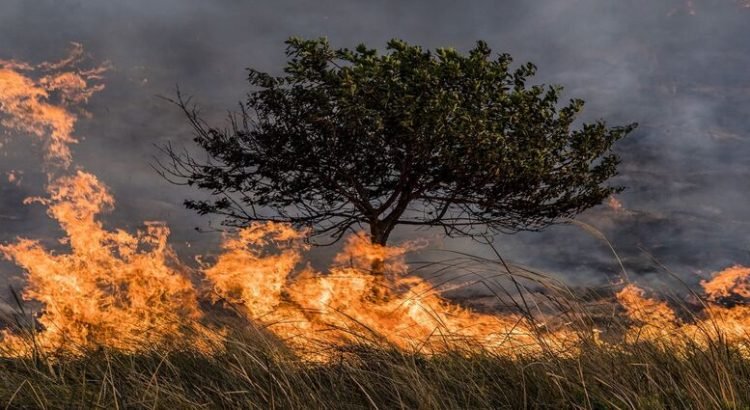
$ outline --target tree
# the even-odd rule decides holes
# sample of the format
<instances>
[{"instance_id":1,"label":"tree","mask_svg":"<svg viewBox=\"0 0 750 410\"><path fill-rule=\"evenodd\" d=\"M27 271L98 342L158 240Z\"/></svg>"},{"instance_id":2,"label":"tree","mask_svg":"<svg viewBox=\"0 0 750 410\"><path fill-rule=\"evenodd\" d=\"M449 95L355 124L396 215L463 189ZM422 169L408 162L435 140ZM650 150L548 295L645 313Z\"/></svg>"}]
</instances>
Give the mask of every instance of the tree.
<instances>
[{"instance_id":1,"label":"tree","mask_svg":"<svg viewBox=\"0 0 750 410\"><path fill-rule=\"evenodd\" d=\"M575 99L559 107L560 86L526 85L537 69L530 63L510 71L512 59L507 53L493 56L487 44L481 41L465 56L450 47L429 51L399 40L390 41L384 54L360 44L356 49L332 49L326 39L308 40L293 37L286 42L288 62L281 77L249 68L250 92L246 103L224 128L209 126L194 106L180 96L177 101L195 130L195 142L207 153L206 160L165 147L171 161L161 166L162 174L174 182L193 185L212 194L210 199L187 200L184 205L201 213L222 215L227 226L241 226L256 221L280 221L310 227L316 238L339 239L347 230L368 225L372 242L384 245L396 225L442 227L448 236L540 229L584 211L623 189L606 183L615 174L619 159L610 151L613 144L633 130L637 124L609 128L603 120L573 128L584 101Z\"/></svg>"}]
</instances>

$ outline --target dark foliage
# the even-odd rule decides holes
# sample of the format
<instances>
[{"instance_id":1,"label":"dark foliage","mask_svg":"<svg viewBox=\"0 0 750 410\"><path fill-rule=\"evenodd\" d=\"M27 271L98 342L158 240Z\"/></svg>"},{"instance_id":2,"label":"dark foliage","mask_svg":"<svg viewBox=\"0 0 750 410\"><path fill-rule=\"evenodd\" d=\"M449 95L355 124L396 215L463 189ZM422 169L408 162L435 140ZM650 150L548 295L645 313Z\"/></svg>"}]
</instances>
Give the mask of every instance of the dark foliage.
<instances>
[{"instance_id":1,"label":"dark foliage","mask_svg":"<svg viewBox=\"0 0 750 410\"><path fill-rule=\"evenodd\" d=\"M610 128L602 121L573 127L584 102L576 99L565 105L557 104L561 88L526 84L536 68L530 63L511 71L511 56L504 54L493 56L486 43L480 42L466 55L445 47L431 52L398 40L389 41L385 55L361 45L354 50L331 48L326 40L288 39L288 62L281 77L249 69L250 95L240 114L232 117L231 127L224 129L208 125L189 102L178 98L196 133L195 142L208 154L205 162L166 147L172 161L160 168L171 180L196 186L213 194L210 200L187 200L186 205L202 214L221 214L229 226L240 226L255 221L282 221L313 228L314 233L338 240L351 227L369 226L373 242L384 244L396 225L438 226L449 235L477 235L487 233L539 229L580 213L622 189L606 183L616 173L617 157L610 152L613 144L634 129L635 124Z\"/></svg>"}]
</instances>

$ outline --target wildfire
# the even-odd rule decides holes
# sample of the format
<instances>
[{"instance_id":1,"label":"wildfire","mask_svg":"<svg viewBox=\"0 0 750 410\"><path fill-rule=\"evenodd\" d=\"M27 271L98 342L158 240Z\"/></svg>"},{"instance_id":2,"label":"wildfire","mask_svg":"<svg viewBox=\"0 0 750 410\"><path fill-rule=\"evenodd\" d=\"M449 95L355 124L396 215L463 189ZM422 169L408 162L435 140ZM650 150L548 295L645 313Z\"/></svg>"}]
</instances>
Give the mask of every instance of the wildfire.
<instances>
[{"instance_id":1,"label":"wildfire","mask_svg":"<svg viewBox=\"0 0 750 410\"><path fill-rule=\"evenodd\" d=\"M733 297L750 298L750 268L739 266L733 266L715 274L711 280L702 282L702 286L709 299L713 301L717 301L723 298Z\"/></svg>"},{"instance_id":2,"label":"wildfire","mask_svg":"<svg viewBox=\"0 0 750 410\"><path fill-rule=\"evenodd\" d=\"M750 281L750 268L739 266L733 266L717 273L709 280L701 282L705 295L702 301L703 307L702 311L692 315L692 320L688 322L680 320L674 310L665 302L645 297L643 290L634 285L627 285L616 297L626 310L628 318L635 323L627 332L630 341L645 341L656 342L671 348L680 348L690 343L705 347L718 338L722 338L735 346L743 348L750 354L747 329L750 324L750 306L745 302L750 295L748 288Z\"/></svg>"},{"instance_id":3,"label":"wildfire","mask_svg":"<svg viewBox=\"0 0 750 410\"><path fill-rule=\"evenodd\" d=\"M386 247L370 243L369 238L362 233L350 236L327 273L315 272L307 268L296 274L294 268L302 259L300 253L305 247L302 243L303 235L285 225L271 224L256 224L225 241L224 252L214 265L203 271L218 295L215 299L240 305L249 319L263 324L280 337L303 352L316 355L321 348L355 342L393 345L404 349L434 352L458 348L482 347L496 352L533 353L551 346L561 350L569 347L566 343L572 335L561 332L542 339L521 315L489 315L476 313L449 302L424 279L409 275L404 255L416 245L410 242L401 247ZM269 254L263 254L262 248L273 242L282 250ZM383 261L384 271L372 274L373 261Z\"/></svg>"},{"instance_id":4,"label":"wildfire","mask_svg":"<svg viewBox=\"0 0 750 410\"><path fill-rule=\"evenodd\" d=\"M150 348L173 348L175 344L199 342L205 350L205 341L191 339L196 332L193 325L201 316L195 291L167 244L168 228L158 223L147 223L145 230L132 235L121 230L107 231L97 219L98 214L113 207L114 199L94 175L79 171L73 176L60 178L49 187L50 198L36 200L47 205L49 215L58 221L67 234L64 243L70 247L69 253L55 254L34 240L22 239L15 244L0 246L0 253L13 260L26 271L28 285L24 292L24 298L41 302L44 307L38 320L43 329L36 337L35 344L48 352L66 351L77 353L96 347L104 346L127 351L143 350ZM22 340L6 332L5 340L14 352L23 353L27 347Z\"/></svg>"},{"instance_id":5,"label":"wildfire","mask_svg":"<svg viewBox=\"0 0 750 410\"><path fill-rule=\"evenodd\" d=\"M195 273L180 262L168 243L169 228L162 223L150 222L134 233L105 227L100 216L114 208L115 200L102 181L79 167L71 172L73 161L70 145L76 142L73 132L80 106L102 88L101 78L108 65L79 70L85 52L76 43L68 56L57 62L34 65L13 61L0 61L0 123L4 127L43 140L50 169L46 196L26 200L46 206L48 215L66 232L58 247L50 249L37 240L20 238L11 244L0 244L0 255L22 267L27 278L22 297L42 307L32 327L33 338L8 329L0 333L0 350L9 355L28 355L40 348L49 353L78 354L101 347L128 351L188 349L207 354L219 350L226 330L207 328L211 314L201 309L200 301L231 306L255 324L262 326L308 359L326 360L328 348L360 343L433 353L456 349L484 349L507 356L549 353L576 355L586 334L597 340L597 329L575 329L567 324L553 326L552 312L479 313L449 301L429 281L411 274L404 256L424 245L415 241L396 246L373 245L365 233L351 234L327 271L319 272L304 263L306 231L275 223L254 224L225 236L220 253L211 260L204 258ZM629 321L618 342L631 343L654 342L664 346L683 346L689 342L705 345L718 335L744 347L746 324L750 323L750 307L743 302L750 297L750 268L734 266L703 282L702 308L685 321L671 305L630 283L615 295ZM203 276L207 292L199 292L191 278ZM19 183L21 171L10 171L7 175L8 183ZM623 212L622 204L613 196L608 203L614 211Z\"/></svg>"},{"instance_id":6,"label":"wildfire","mask_svg":"<svg viewBox=\"0 0 750 410\"><path fill-rule=\"evenodd\" d=\"M626 332L626 337L630 342L644 341L666 343L671 342L679 323L674 312L665 302L646 297L644 290L632 284L628 284L616 295L619 302L624 308L628 317L634 322Z\"/></svg>"},{"instance_id":7,"label":"wildfire","mask_svg":"<svg viewBox=\"0 0 750 410\"><path fill-rule=\"evenodd\" d=\"M35 66L24 63L0 60L0 111L5 115L0 118L0 125L6 128L28 133L43 141L46 146L46 157L59 165L66 166L70 165L72 158L69 145L78 142L72 135L77 117L69 108L85 102L94 94L102 90L105 85L97 83L109 68L108 64L85 70L76 69L76 64L83 60L83 47L79 44L73 42L73 48L67 57L56 63L43 63ZM53 96L56 101L52 102Z\"/></svg>"},{"instance_id":8,"label":"wildfire","mask_svg":"<svg viewBox=\"0 0 750 410\"><path fill-rule=\"evenodd\" d=\"M55 178L53 172L49 173L48 197L27 199L25 203L38 202L48 207L48 215L59 223L67 235L59 242L67 248L67 252L48 250L37 241L20 238L15 244L0 245L0 255L12 260L26 272L27 286L22 295L24 299L39 302L44 306L36 319L41 329L31 341L7 331L3 332L3 350L9 354L28 354L32 348L40 348L46 352L79 353L93 348L106 347L129 351L151 348L193 348L207 352L215 338L196 322L202 317L194 287L166 241L170 230L161 223L147 223L144 230L131 234L122 230L107 231L97 217L114 207L114 199L102 183L92 174L79 170L72 174ZM77 141L72 135L77 116L71 111L104 87L96 83L107 68L106 64L86 71L77 68L84 54L80 44L75 44L70 54L59 62L33 65L11 61L0 61L0 110L4 127L33 135L44 140L48 165L59 170L68 169L72 163L70 146ZM18 174L10 173L9 182L15 182Z\"/></svg>"}]
</instances>

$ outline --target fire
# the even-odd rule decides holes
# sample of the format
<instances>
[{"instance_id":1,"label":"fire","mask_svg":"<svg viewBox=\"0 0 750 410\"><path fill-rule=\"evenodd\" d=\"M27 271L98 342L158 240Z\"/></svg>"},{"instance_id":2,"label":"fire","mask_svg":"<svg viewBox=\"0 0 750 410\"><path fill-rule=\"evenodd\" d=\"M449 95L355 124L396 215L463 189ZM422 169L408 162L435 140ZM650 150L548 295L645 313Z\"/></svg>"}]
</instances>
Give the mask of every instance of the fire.
<instances>
[{"instance_id":1,"label":"fire","mask_svg":"<svg viewBox=\"0 0 750 410\"><path fill-rule=\"evenodd\" d=\"M301 259L299 242L304 238L304 232L300 232L282 224L269 223L265 225L255 224L239 232L236 236L226 238L222 246L223 252L214 265L205 268L204 273L211 281L213 285L212 299L216 302L222 300L232 304L243 305L250 317L259 318L273 313L282 299L282 292L287 279ZM264 253L263 248L273 244L285 244L296 244L275 254Z\"/></svg>"},{"instance_id":2,"label":"fire","mask_svg":"<svg viewBox=\"0 0 750 410\"><path fill-rule=\"evenodd\" d=\"M715 274L711 280L702 282L701 284L709 300L714 301L734 296L744 298L750 298L750 268L739 266L733 266Z\"/></svg>"},{"instance_id":3,"label":"fire","mask_svg":"<svg viewBox=\"0 0 750 410\"><path fill-rule=\"evenodd\" d=\"M83 57L82 45L74 43L73 48L67 58L55 63L43 63L36 66L18 62L0 60L0 112L4 114L0 119L0 125L6 128L28 133L45 142L47 160L53 160L57 165L68 166L72 160L70 145L78 141L72 136L77 117L68 107L86 102L94 94L105 87L97 83L109 66L105 64L88 70L79 70L74 67ZM32 76L41 71L41 75Z\"/></svg>"},{"instance_id":4,"label":"fire","mask_svg":"<svg viewBox=\"0 0 750 410\"><path fill-rule=\"evenodd\" d=\"M619 302L625 309L628 317L634 324L626 331L626 338L632 342L640 341L661 342L670 342L678 327L679 322L674 312L665 302L646 297L644 290L632 284L628 284L616 295Z\"/></svg>"},{"instance_id":5,"label":"fire","mask_svg":"<svg viewBox=\"0 0 750 410\"><path fill-rule=\"evenodd\" d=\"M356 342L363 343L386 344L404 349L437 352L449 349L479 347L502 353L538 353L554 344L557 349L570 348L566 342L573 336L560 332L543 341L522 315L489 315L476 313L452 303L439 295L439 291L423 279L409 275L403 255L416 244L408 243L401 247L386 247L370 243L369 238L363 233L350 236L327 273L314 272L308 267L297 273L293 269L302 259L300 254L305 248L302 235L285 225L271 224L264 225L256 224L225 241L223 253L214 265L205 269L204 273L218 296L215 300L222 300L241 306L249 319L262 324L285 341L309 356L315 357L323 348ZM263 248L272 242L282 248L275 253L263 254ZM373 273L371 269L375 261L383 261L383 272Z\"/></svg>"},{"instance_id":6,"label":"fire","mask_svg":"<svg viewBox=\"0 0 750 410\"><path fill-rule=\"evenodd\" d=\"M77 143L73 133L82 105L103 88L102 77L109 65L86 69L78 68L85 55L80 44L74 44L69 56L57 62L33 65L14 61L0 61L0 124L7 129L31 135L44 142L50 177L46 195L25 202L46 205L48 215L58 223L66 235L51 249L38 240L20 238L10 244L0 244L0 255L23 268L27 281L21 296L41 307L31 337L7 329L0 333L0 350L9 355L28 355L36 351L73 355L102 347L126 351L190 349L207 355L219 350L228 329L209 330L206 324L214 313L202 310L200 301L231 306L255 324L263 327L310 360L326 360L330 348L356 343L392 347L431 354L457 349L481 349L502 355L577 354L585 337L615 349L618 343L654 342L662 346L680 348L691 342L705 347L719 336L739 346L746 346L746 329L750 322L750 268L733 266L703 282L702 308L684 320L675 308L631 283L615 295L628 320L617 341L600 341L596 329L577 328L554 320L554 313L565 313L576 323L578 312L538 312L480 313L451 302L432 283L411 273L405 255L425 244L411 241L395 247L372 244L364 232L350 235L328 269L320 273L305 263L307 231L276 223L255 224L225 235L220 253L211 260L203 257L196 272L181 263L168 243L169 229L164 223L148 222L134 233L105 227L101 215L114 209L115 199L99 178L74 165L70 144ZM201 274L207 286L205 293L198 290L191 278ZM616 212L626 212L617 198L611 197L608 205ZM22 171L8 171L8 183L19 183Z\"/></svg>"},{"instance_id":7,"label":"fire","mask_svg":"<svg viewBox=\"0 0 750 410\"><path fill-rule=\"evenodd\" d=\"M162 347L173 348L175 344L194 342L192 335L196 334L194 324L203 315L198 307L196 292L167 243L168 228L158 223L146 223L146 229L133 235L121 230L107 231L97 219L98 214L113 207L114 200L108 191L93 175L80 171L73 176L60 178L49 187L50 198L36 200L47 205L49 215L58 221L68 235L62 242L69 247L69 252L57 253L46 249L37 241L22 239L15 244L0 246L0 253L22 267L27 274L28 287L23 291L24 298L41 302L44 308L37 321L44 328L36 337L36 345L48 352L65 351L75 353L98 347L107 347L128 351ZM24 353L24 341L6 333L5 340L16 353Z\"/></svg>"},{"instance_id":8,"label":"fire","mask_svg":"<svg viewBox=\"0 0 750 410\"><path fill-rule=\"evenodd\" d=\"M203 315L198 306L197 292L167 242L169 229L162 224L151 222L134 234L119 230L106 230L97 217L113 209L115 201L104 185L92 174L79 170L71 175L56 177L50 172L47 198L28 198L25 203L38 202L48 207L48 215L58 222L67 235L60 241L66 251L48 250L38 241L23 238L12 244L0 245L0 255L13 261L25 271L27 286L22 295L24 299L42 303L41 313L36 320L41 329L31 340L7 331L3 332L3 349L7 354L24 355L36 348L49 353L80 353L93 348L105 347L128 351L158 348L189 348L210 351L217 337L197 323ZM73 110L103 88L98 82L108 65L86 70L76 68L85 54L80 44L74 44L70 55L58 62L33 65L11 61L0 61L0 110L3 115L0 125L44 139L47 159L52 167L65 170L73 163L69 145L77 141L72 135L77 118ZM16 172L7 177L11 183L18 179Z\"/></svg>"},{"instance_id":9,"label":"fire","mask_svg":"<svg viewBox=\"0 0 750 410\"><path fill-rule=\"evenodd\" d=\"M750 327L750 305L747 304L747 300L750 296L750 268L741 266L733 266L714 274L712 279L701 283L707 298L706 318L702 324L709 336L721 336L731 343L743 347L750 356L748 342L748 327Z\"/></svg>"},{"instance_id":10,"label":"fire","mask_svg":"<svg viewBox=\"0 0 750 410\"><path fill-rule=\"evenodd\" d=\"M712 278L701 283L705 294L702 299L703 310L693 315L692 321L687 322L679 320L674 310L664 302L643 296L646 292L632 284L627 286L616 296L625 309L628 317L635 324L626 332L630 341L643 341L658 342L664 346L679 349L689 343L704 347L720 338L750 354L747 329L750 324L750 307L747 303L747 299L750 295L750 267L734 266L714 274Z\"/></svg>"}]
</instances>

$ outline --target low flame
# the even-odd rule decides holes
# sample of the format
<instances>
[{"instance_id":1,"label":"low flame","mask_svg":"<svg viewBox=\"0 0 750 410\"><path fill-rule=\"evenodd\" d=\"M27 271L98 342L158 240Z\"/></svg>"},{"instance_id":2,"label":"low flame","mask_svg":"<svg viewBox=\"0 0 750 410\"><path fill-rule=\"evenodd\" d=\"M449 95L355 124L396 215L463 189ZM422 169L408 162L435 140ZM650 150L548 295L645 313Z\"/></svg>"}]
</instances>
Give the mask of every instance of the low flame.
<instances>
[{"instance_id":1,"label":"low flame","mask_svg":"<svg viewBox=\"0 0 750 410\"><path fill-rule=\"evenodd\" d=\"M713 278L707 281L703 281L701 284L709 300L714 301L718 301L724 298L735 297L750 298L750 268L739 266L733 266L715 274Z\"/></svg>"},{"instance_id":2,"label":"low flame","mask_svg":"<svg viewBox=\"0 0 750 410\"><path fill-rule=\"evenodd\" d=\"M645 297L645 291L632 284L625 287L616 297L626 310L628 317L635 325L627 332L632 341L644 341L657 342L671 348L678 348L688 343L693 343L704 347L718 338L722 338L733 345L742 348L750 355L747 328L750 323L750 306L745 301L749 297L750 267L734 266L714 274L712 278L701 283L705 296L701 298L703 307L701 311L693 315L690 322L680 320L674 310L665 302Z\"/></svg>"},{"instance_id":3,"label":"low flame","mask_svg":"<svg viewBox=\"0 0 750 410\"><path fill-rule=\"evenodd\" d=\"M629 319L634 323L626 332L626 338L632 342L643 341L667 343L671 342L679 323L674 312L665 302L646 297L644 290L632 284L628 284L616 295L619 302L624 308Z\"/></svg>"},{"instance_id":4,"label":"low flame","mask_svg":"<svg viewBox=\"0 0 750 410\"><path fill-rule=\"evenodd\" d=\"M540 352L544 344L521 315L489 315L476 313L449 302L430 284L419 277L409 276L403 255L416 244L409 243L402 247L386 247L370 243L369 238L363 233L350 236L327 273L315 272L307 268L296 274L294 268L302 259L303 235L285 225L273 224L255 224L224 241L224 252L214 265L203 270L217 295L215 299L241 306L249 319L267 326L270 330L302 352L318 352L321 347L357 342L385 343L405 349L435 352L453 348L479 346L498 352ZM271 242L282 248L277 253L263 254L261 249ZM370 270L374 261L383 261L384 271L373 274ZM558 342L568 339L558 334L549 339Z\"/></svg>"}]
</instances>

